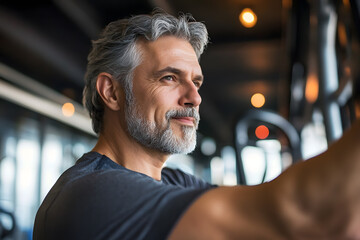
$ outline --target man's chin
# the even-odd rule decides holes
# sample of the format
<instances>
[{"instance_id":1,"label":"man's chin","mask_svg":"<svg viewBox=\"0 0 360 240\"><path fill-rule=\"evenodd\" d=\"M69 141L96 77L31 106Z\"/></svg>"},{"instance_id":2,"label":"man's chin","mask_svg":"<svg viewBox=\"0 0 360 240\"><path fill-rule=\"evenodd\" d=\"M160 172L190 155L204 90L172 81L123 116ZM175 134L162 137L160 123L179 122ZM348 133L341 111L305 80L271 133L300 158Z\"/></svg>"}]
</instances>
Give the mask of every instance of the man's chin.
<instances>
[{"instance_id":1,"label":"man's chin","mask_svg":"<svg viewBox=\"0 0 360 240\"><path fill-rule=\"evenodd\" d=\"M196 127L194 125L176 124L171 124L171 129L173 133L174 134L178 137L181 138L185 138L188 131L189 132L194 132L196 131Z\"/></svg>"},{"instance_id":2,"label":"man's chin","mask_svg":"<svg viewBox=\"0 0 360 240\"><path fill-rule=\"evenodd\" d=\"M170 134L166 137L167 141L166 141L161 142L165 145L162 145L163 149L166 152L172 154L187 154L195 150L196 144L196 130L192 127L187 127L186 129L182 128L181 131L176 132L172 131L168 131L167 134Z\"/></svg>"}]
</instances>

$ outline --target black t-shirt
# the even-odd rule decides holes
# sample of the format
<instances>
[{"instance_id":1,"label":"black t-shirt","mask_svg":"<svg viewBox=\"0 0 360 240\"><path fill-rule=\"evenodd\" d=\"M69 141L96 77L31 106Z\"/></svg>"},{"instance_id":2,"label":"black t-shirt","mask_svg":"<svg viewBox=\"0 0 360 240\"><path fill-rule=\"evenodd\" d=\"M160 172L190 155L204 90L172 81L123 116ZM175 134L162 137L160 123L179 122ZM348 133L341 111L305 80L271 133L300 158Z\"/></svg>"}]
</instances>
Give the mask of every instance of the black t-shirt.
<instances>
[{"instance_id":1,"label":"black t-shirt","mask_svg":"<svg viewBox=\"0 0 360 240\"><path fill-rule=\"evenodd\" d=\"M100 239L154 239L158 240L166 238L180 217L193 201L203 193L214 186L181 171L164 168L162 172L162 180L158 181L144 174L132 171L117 164L105 156L95 152L89 152L80 158L75 165L63 173L47 195L37 213L34 228L34 240L54 240L59 239L63 240Z\"/></svg>"}]
</instances>

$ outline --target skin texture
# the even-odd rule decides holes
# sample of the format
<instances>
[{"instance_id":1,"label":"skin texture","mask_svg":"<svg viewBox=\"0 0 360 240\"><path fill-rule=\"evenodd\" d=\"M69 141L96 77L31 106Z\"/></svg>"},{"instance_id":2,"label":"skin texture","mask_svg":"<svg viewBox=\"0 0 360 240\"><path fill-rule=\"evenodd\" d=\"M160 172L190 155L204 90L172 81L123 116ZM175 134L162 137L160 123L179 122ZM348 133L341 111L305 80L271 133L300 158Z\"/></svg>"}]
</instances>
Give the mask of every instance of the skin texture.
<instances>
[{"instance_id":1,"label":"skin texture","mask_svg":"<svg viewBox=\"0 0 360 240\"><path fill-rule=\"evenodd\" d=\"M360 123L356 122L350 131L346 132L343 138L331 146L328 151L310 160L296 164L289 168L273 181L256 186L219 187L209 191L198 198L185 212L174 228L169 239L273 239L360 239L360 166ZM138 40L138 46L142 53L142 63L134 70L133 91L139 113L149 121L154 122L160 130L166 126L165 113L170 110L192 107L198 110L201 100L198 90L203 80L202 72L193 48L187 41L170 36L164 36L153 42ZM126 102L123 88L109 73L100 73L97 80L97 89L105 105L104 127L93 150L106 155L115 162L131 170L143 173L157 180L161 179L161 170L169 154L145 147L133 139L128 133L125 117ZM189 118L170 119L170 125L176 137L183 137L182 126L194 126L193 119Z\"/></svg>"}]
</instances>

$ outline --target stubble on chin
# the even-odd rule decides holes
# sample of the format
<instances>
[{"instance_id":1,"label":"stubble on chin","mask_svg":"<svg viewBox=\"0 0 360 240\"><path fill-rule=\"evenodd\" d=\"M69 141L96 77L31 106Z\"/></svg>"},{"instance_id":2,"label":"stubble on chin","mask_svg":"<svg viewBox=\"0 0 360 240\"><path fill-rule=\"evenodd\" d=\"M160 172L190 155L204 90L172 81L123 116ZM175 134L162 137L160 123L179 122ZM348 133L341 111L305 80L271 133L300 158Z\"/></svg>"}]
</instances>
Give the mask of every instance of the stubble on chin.
<instances>
[{"instance_id":1,"label":"stubble on chin","mask_svg":"<svg viewBox=\"0 0 360 240\"><path fill-rule=\"evenodd\" d=\"M171 120L172 116L194 116L194 110L192 110L190 114L188 109L187 112L176 110L172 110L167 112L165 117L166 121L163 126L157 126L156 123L143 118L137 109L135 105L129 106L126 112L126 119L128 127L128 131L133 138L141 144L149 148L152 148L168 154L186 154L192 152L196 146L196 131L199 120L197 112L195 114L195 122L194 126L181 126L181 136L175 134L171 126Z\"/></svg>"}]
</instances>

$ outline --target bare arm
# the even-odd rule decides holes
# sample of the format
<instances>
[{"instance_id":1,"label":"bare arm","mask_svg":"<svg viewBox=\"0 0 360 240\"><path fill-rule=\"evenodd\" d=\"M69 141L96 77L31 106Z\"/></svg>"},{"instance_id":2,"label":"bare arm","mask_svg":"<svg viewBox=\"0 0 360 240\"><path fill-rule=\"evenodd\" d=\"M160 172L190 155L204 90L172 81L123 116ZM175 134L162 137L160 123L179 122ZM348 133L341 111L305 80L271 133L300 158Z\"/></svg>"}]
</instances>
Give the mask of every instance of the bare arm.
<instances>
[{"instance_id":1,"label":"bare arm","mask_svg":"<svg viewBox=\"0 0 360 240\"><path fill-rule=\"evenodd\" d=\"M289 168L274 181L256 186L219 187L204 194L188 209L173 230L169 239L284 239L360 239L360 122L356 122L349 132L348 130L341 139L329 147L328 151L310 160L296 164Z\"/></svg>"}]
</instances>

